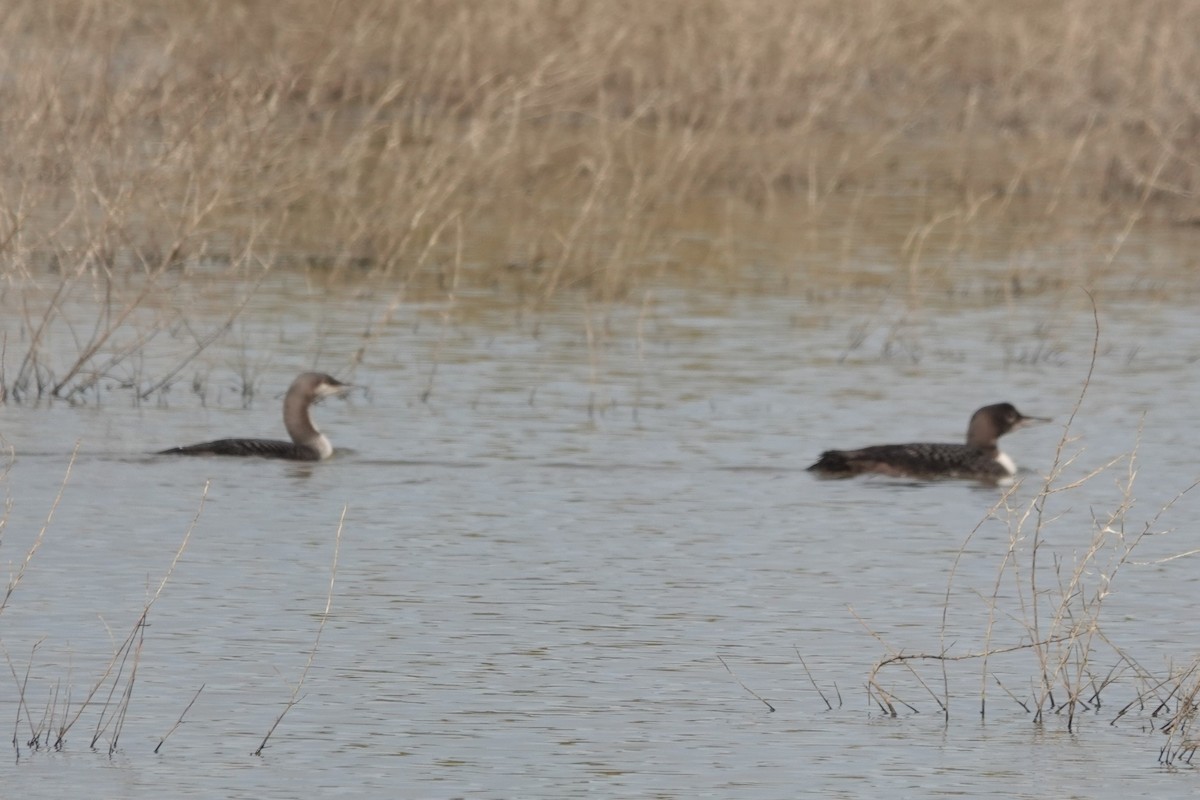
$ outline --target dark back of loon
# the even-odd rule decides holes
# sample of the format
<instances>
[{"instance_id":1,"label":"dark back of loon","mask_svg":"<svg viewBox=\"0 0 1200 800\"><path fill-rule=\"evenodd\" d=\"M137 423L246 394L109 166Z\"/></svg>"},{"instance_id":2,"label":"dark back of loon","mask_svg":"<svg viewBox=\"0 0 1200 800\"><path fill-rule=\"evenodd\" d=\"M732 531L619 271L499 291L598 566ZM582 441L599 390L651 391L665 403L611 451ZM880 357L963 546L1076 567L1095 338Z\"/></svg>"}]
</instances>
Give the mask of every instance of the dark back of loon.
<instances>
[{"instance_id":1,"label":"dark back of loon","mask_svg":"<svg viewBox=\"0 0 1200 800\"><path fill-rule=\"evenodd\" d=\"M807 468L828 477L848 477L868 473L874 473L902 477L931 478L969 478L985 480L997 480L1012 476L1016 470L1009 458L1000 452L996 441L1004 434L1043 418L1023 416L1011 403L999 403L978 409L973 415L969 424L965 444L937 443L919 443L879 445L850 450L830 450L823 453L817 462Z\"/></svg>"}]
</instances>

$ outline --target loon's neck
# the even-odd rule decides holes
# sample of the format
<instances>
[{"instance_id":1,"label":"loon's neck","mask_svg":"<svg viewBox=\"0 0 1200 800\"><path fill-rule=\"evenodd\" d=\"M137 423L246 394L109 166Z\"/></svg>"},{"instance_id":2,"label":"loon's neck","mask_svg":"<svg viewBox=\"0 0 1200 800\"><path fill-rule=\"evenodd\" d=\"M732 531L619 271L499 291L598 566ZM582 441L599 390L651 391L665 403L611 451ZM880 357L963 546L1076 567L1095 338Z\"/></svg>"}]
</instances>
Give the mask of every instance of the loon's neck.
<instances>
[{"instance_id":1,"label":"loon's neck","mask_svg":"<svg viewBox=\"0 0 1200 800\"><path fill-rule=\"evenodd\" d=\"M319 453L321 458L327 458L332 452L332 447L328 439L319 430L313 421L310 411L311 405L317 398L309 393L289 392L284 402L283 419L286 430L294 443L299 447L311 449Z\"/></svg>"},{"instance_id":2,"label":"loon's neck","mask_svg":"<svg viewBox=\"0 0 1200 800\"><path fill-rule=\"evenodd\" d=\"M298 378L289 389L285 397L283 407L283 422L289 435L298 448L305 449L317 454L318 460L327 458L333 454L333 446L325 435L318 429L311 416L311 407L318 399L343 392L350 387L329 376L316 373L306 373Z\"/></svg>"}]
</instances>

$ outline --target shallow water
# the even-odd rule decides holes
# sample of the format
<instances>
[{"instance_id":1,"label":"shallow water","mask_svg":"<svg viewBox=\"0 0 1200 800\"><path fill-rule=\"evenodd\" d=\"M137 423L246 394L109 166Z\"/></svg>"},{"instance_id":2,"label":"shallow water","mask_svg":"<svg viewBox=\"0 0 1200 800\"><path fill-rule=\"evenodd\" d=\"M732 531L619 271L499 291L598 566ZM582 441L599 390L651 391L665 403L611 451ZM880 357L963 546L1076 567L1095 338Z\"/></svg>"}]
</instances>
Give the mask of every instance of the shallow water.
<instances>
[{"instance_id":1,"label":"shallow water","mask_svg":"<svg viewBox=\"0 0 1200 800\"><path fill-rule=\"evenodd\" d=\"M419 797L630 796L848 797L969 795L1122 797L1129 790L1171 796L1190 790L1194 774L1158 765L1162 719L1135 713L1109 724L1146 685L1119 678L1069 731L1061 713L1037 725L1008 693L1029 704L1040 668L1030 651L965 662L914 665L950 714L901 666L879 678L904 704L890 718L865 691L872 666L890 651L966 653L984 648L990 596L999 596L993 646L1028 642L1029 575L998 574L1011 540L1008 513L981 524L1004 490L964 482L817 481L804 469L823 448L920 439L959 441L976 406L1004 400L1055 422L1013 433L1003 444L1025 471L1009 503L1023 511L1038 491L1088 372L1094 337L1092 310L1082 292L952 308L930 297L920 309L872 300L820 303L784 294L710 294L660 290L640 304L600 311L570 303L520 321L502 309L444 323L439 307L406 307L351 377L362 389L316 409L339 454L319 465L148 456L155 449L225 435L279 435L278 394L298 371L311 367L311 340L296 319L319 320L324 368L336 371L362 339L363 298L351 291L323 301L280 288L301 310L258 309L231 348L204 354L204 403L183 384L141 406L110 385L90 405L4 406L0 431L17 455L3 483L12 501L0 554L15 572L35 541L78 442L79 453L40 546L0 619L3 649L27 689L21 705L15 677L0 681L0 705L19 743L0 775L12 795L126 797L330 794ZM1133 295L1104 305L1098 364L1071 430L1065 483L1137 447L1137 473L1125 526L1131 535L1196 477L1195 382L1200 326L1187 295L1176 303ZM1200 491L1175 503L1125 561L1111 543L1084 573L1085 594L1114 578L1099 621L1106 637L1160 678L1195 658L1195 559L1161 560L1197 548ZM1122 502L1127 459L1083 486L1050 498L1038 576L1042 611L1059 596L1053 563L1068 577L1102 519ZM150 612L117 751L108 756L114 722L89 749L111 681L100 676L168 570L208 486L206 500L178 564ZM24 742L46 715L75 714L95 684L102 685L58 751L30 752ZM320 630L311 670L261 758L252 756L301 677ZM321 629L341 511L345 510L331 611ZM1097 641L1090 667L1102 679L1120 659ZM258 392L244 403L236 373L249 359ZM201 687L199 697L156 756L152 751ZM1027 527L1016 553L1026 568L1034 535ZM128 684L128 661L108 711Z\"/></svg>"}]
</instances>

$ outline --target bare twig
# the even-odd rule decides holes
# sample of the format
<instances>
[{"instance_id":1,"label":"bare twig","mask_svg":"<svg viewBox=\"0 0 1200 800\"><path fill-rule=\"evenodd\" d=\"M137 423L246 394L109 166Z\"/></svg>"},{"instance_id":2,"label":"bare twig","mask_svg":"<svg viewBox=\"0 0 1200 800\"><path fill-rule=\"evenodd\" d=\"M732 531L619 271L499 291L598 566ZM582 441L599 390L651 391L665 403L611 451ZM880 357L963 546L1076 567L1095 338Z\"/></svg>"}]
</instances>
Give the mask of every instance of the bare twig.
<instances>
[{"instance_id":1,"label":"bare twig","mask_svg":"<svg viewBox=\"0 0 1200 800\"><path fill-rule=\"evenodd\" d=\"M171 736L182 724L185 716L194 704L205 687L206 684L202 684L195 694L183 710L179 717L169 730L162 736L159 742L154 749L153 753L157 754L169 736Z\"/></svg>"},{"instance_id":2,"label":"bare twig","mask_svg":"<svg viewBox=\"0 0 1200 800\"><path fill-rule=\"evenodd\" d=\"M803 657L797 648L795 648L797 656L801 664L814 688L825 703L827 707L827 710L832 710L833 706L829 701L817 684L806 664Z\"/></svg>"},{"instance_id":3,"label":"bare twig","mask_svg":"<svg viewBox=\"0 0 1200 800\"><path fill-rule=\"evenodd\" d=\"M302 672L285 706L268 730L258 747L253 751L253 755L261 756L270 738L288 711L299 702L299 694L315 658L323 630L328 619L332 604L341 540L348 506L344 506L338 523L332 560L326 604L321 617L313 644Z\"/></svg>"},{"instance_id":4,"label":"bare twig","mask_svg":"<svg viewBox=\"0 0 1200 800\"><path fill-rule=\"evenodd\" d=\"M26 570L41 545L56 510L62 498L80 447L80 443L76 442L60 485L45 519L17 572L10 580L3 597L0 601L0 613L2 613L23 577Z\"/></svg>"},{"instance_id":5,"label":"bare twig","mask_svg":"<svg viewBox=\"0 0 1200 800\"><path fill-rule=\"evenodd\" d=\"M776 708L758 694L749 688L733 671L721 656L717 655L718 659L722 665L744 690L764 704L770 712L774 712Z\"/></svg>"}]
</instances>

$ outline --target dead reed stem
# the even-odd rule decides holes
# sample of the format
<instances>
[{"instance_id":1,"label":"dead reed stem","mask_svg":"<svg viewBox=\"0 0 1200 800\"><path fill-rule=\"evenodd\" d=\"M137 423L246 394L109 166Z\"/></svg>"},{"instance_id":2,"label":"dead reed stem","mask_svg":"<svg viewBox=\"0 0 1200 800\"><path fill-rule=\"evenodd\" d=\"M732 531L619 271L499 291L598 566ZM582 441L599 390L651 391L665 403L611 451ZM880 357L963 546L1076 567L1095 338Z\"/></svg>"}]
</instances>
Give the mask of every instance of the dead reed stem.
<instances>
[{"instance_id":1,"label":"dead reed stem","mask_svg":"<svg viewBox=\"0 0 1200 800\"><path fill-rule=\"evenodd\" d=\"M747 686L728 665L724 658L719 655L716 657L722 665L744 690L764 704L767 708L769 712L775 712L776 708L762 697Z\"/></svg>"},{"instance_id":2,"label":"dead reed stem","mask_svg":"<svg viewBox=\"0 0 1200 800\"><path fill-rule=\"evenodd\" d=\"M34 722L26 699L26 693L34 656L42 640L33 643L23 676L18 676L11 657L6 648L4 650L5 657L18 690L18 712L15 719L12 740L14 751L20 756L19 728L23 715L29 728L29 738L27 742L30 747L37 747L40 743L43 728Z\"/></svg>"},{"instance_id":3,"label":"dead reed stem","mask_svg":"<svg viewBox=\"0 0 1200 800\"><path fill-rule=\"evenodd\" d=\"M35 538L33 543L28 550L15 575L11 577L3 597L0 601L0 614L6 608L11 597L20 583L28 566L40 548L59 504L65 491L71 472L79 451L80 443L76 442L59 487L48 511L46 517ZM8 512L6 503L5 521L7 519Z\"/></svg>"},{"instance_id":4,"label":"dead reed stem","mask_svg":"<svg viewBox=\"0 0 1200 800\"><path fill-rule=\"evenodd\" d=\"M156 755L159 753L163 745L170 736L182 725L184 718L191 709L206 685L202 684L185 707L176 721L167 732L163 735L153 751Z\"/></svg>"},{"instance_id":5,"label":"dead reed stem","mask_svg":"<svg viewBox=\"0 0 1200 800\"><path fill-rule=\"evenodd\" d=\"M323 631L331 610L343 529L348 506L344 506L340 516L335 538L326 603L305 665L283 709L268 730L259 745L252 753L256 756L261 756L270 738L285 716L300 700L299 694L304 684L315 658Z\"/></svg>"},{"instance_id":6,"label":"dead reed stem","mask_svg":"<svg viewBox=\"0 0 1200 800\"><path fill-rule=\"evenodd\" d=\"M798 648L795 648L797 656L806 674L814 688L818 693L822 700L826 705L828 710L833 710L833 706L818 685L814 678ZM839 690L838 694L839 704L839 709L841 706L841 699Z\"/></svg>"}]
</instances>

